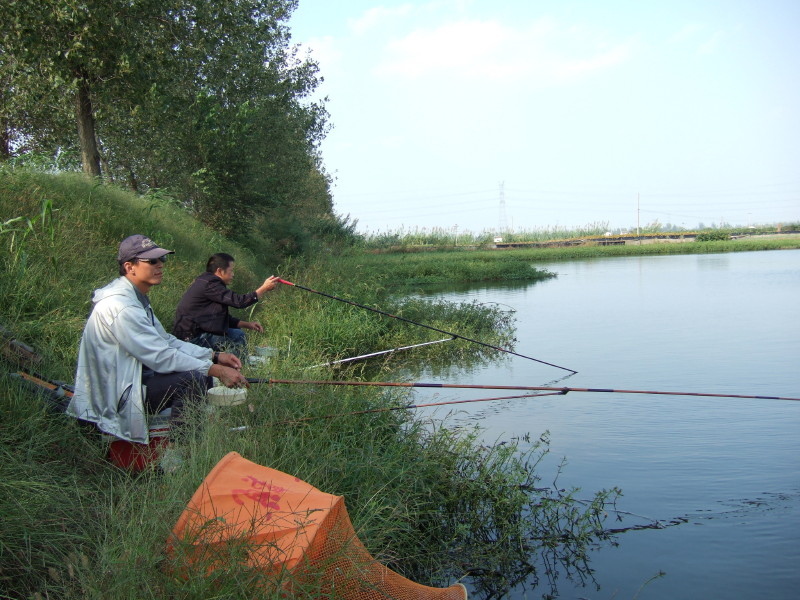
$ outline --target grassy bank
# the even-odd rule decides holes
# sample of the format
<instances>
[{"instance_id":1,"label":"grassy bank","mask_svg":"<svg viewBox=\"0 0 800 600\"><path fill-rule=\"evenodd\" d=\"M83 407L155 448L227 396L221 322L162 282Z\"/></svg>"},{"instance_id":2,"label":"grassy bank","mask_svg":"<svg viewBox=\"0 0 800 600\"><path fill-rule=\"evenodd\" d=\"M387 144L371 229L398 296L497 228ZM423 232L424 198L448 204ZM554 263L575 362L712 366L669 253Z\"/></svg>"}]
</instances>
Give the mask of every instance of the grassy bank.
<instances>
[{"instance_id":1,"label":"grassy bank","mask_svg":"<svg viewBox=\"0 0 800 600\"><path fill-rule=\"evenodd\" d=\"M71 420L48 409L44 400L7 373L15 369L5 364L0 375L0 511L0 587L7 598L252 598L257 585L263 597L284 597L281 590L291 574L270 575L250 571L235 557L213 574L189 570L189 578L175 576L182 565L163 551L174 522L207 472L229 451L296 476L329 493L342 495L361 539L382 562L422 583L439 584L472 577L479 595L494 595L521 579L541 581L541 595L553 592L548 583L566 574L589 577L588 551L605 536L602 525L607 505L617 494L600 492L587 503L576 502L573 493L540 485L535 464L547 450L546 436L522 454L514 439L489 448L478 444L473 434L419 424L410 409L351 415L346 414L373 408L404 406L408 392L326 386L251 386L247 404L210 413L201 407L190 414L193 428L178 446L187 460L177 472L166 474L153 470L134 476L107 463L103 441ZM164 282L150 293L157 316L169 328L177 301L212 252L227 251L237 257L236 291L252 289L270 273L406 317L503 346L514 338L510 316L495 308L404 300L388 292L394 282L408 277L401 263L359 264L357 259L278 263L252 249L239 246L202 227L177 208L74 177L0 171L0 320L15 337L34 346L44 359L36 369L51 378L72 382L78 343L93 290L116 276L115 250L122 237L142 232L176 253L167 264ZM285 285L243 315L263 321L267 333L252 335L253 343L277 346L282 354L265 367L248 367L247 376L293 379L359 377L359 367L336 372L306 367L338 357L432 339L425 330ZM410 352L408 361L484 360L483 350L462 342ZM456 278L478 280L506 268L493 262L465 267ZM313 581L296 582L294 597L317 597ZM398 365L387 360L379 365L390 378ZM511 269L536 276L522 261Z\"/></svg>"}]
</instances>

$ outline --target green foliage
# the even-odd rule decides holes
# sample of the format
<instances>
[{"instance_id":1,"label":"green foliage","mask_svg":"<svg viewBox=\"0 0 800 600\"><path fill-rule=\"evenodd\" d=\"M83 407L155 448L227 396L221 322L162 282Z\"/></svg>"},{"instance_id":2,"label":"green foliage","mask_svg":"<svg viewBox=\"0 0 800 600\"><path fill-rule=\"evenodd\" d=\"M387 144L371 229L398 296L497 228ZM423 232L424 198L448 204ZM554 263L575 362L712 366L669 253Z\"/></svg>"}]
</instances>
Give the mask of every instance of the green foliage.
<instances>
[{"instance_id":1,"label":"green foliage","mask_svg":"<svg viewBox=\"0 0 800 600\"><path fill-rule=\"evenodd\" d=\"M718 231L710 231L698 233L694 240L697 242L722 241L726 241L730 240L730 236L729 232L717 230Z\"/></svg>"},{"instance_id":2,"label":"green foliage","mask_svg":"<svg viewBox=\"0 0 800 600\"><path fill-rule=\"evenodd\" d=\"M424 284L485 281L499 282L508 281L539 281L555 275L533 267L529 255L514 253L482 250L461 252L387 253L373 254L355 253L339 257L331 267L339 276L349 279L364 279L394 289Z\"/></svg>"},{"instance_id":3,"label":"green foliage","mask_svg":"<svg viewBox=\"0 0 800 600\"><path fill-rule=\"evenodd\" d=\"M176 0L135 2L93 0L76 5L65 0L22 1L0 4L0 83L0 127L13 144L6 144L0 158L42 165L52 169L75 169L79 149L84 171L104 178L140 192L166 188L204 222L227 236L272 235L272 249L290 254L309 248L318 219L333 216L328 177L321 164L317 150L328 128L325 104L307 100L319 82L317 65L289 45L289 31L285 23L297 5L296 0L205 0L188 4ZM295 230L288 238L263 226L284 218ZM76 113L80 141L74 137Z\"/></svg>"}]
</instances>

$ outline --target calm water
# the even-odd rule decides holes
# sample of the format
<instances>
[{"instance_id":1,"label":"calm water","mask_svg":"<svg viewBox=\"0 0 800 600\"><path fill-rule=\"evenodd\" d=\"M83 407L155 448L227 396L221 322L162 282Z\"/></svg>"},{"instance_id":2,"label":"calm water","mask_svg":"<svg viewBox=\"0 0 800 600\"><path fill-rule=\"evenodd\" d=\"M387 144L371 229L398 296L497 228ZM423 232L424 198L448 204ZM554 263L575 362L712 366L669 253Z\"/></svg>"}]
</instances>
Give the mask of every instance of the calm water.
<instances>
[{"instance_id":1,"label":"calm water","mask_svg":"<svg viewBox=\"0 0 800 600\"><path fill-rule=\"evenodd\" d=\"M689 523L663 529L622 533L618 547L604 547L591 556L600 590L559 585L560 597L600 599L792 599L800 597L800 402L669 396L574 393L564 396L459 405L448 423L481 423L490 441L550 431L552 452L542 472L547 484L562 456L569 462L558 482L560 487L579 486L586 494L616 485L624 491L617 508L644 518L625 516L625 524L685 517ZM558 278L527 286L486 287L442 294L449 299L503 304L517 311L517 352L579 371L556 386L699 392L800 397L800 250L732 254L598 259L540 265L558 274ZM527 360L506 355L501 361L473 372L448 372L447 382L512 385L548 385L568 373ZM417 401L507 395L484 390L435 394L421 389ZM517 589L509 598L539 598L543 590ZM667 574L639 589L661 570Z\"/></svg>"}]
</instances>

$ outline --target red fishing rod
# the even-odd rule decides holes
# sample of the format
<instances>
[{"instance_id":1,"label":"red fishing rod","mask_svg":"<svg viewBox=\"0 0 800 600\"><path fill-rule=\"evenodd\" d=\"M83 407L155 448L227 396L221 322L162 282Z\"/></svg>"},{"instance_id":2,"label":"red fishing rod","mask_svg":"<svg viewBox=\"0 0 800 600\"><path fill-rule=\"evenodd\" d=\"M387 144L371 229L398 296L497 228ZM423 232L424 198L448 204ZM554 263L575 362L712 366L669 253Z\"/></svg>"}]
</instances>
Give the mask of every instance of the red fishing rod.
<instances>
[{"instance_id":1,"label":"red fishing rod","mask_svg":"<svg viewBox=\"0 0 800 600\"><path fill-rule=\"evenodd\" d=\"M361 304L329 294L312 289L280 278L275 279L280 283L291 286L338 301L342 302L411 324L429 329L460 339L499 351L567 371L573 374L577 373L577 371L551 363L483 342L421 323Z\"/></svg>"},{"instance_id":2,"label":"red fishing rod","mask_svg":"<svg viewBox=\"0 0 800 600\"><path fill-rule=\"evenodd\" d=\"M290 384L313 385L356 386L381 387L438 388L455 389L491 389L554 392L562 395L572 392L633 394L682 396L751 399L800 401L798 397L789 397L696 392L668 391L637 390L602 388L589 388L538 386L520 386L496 385L430 383L418 382L390 382L356 381L302 380L273 379L268 378L247 378L248 383L257 384Z\"/></svg>"},{"instance_id":3,"label":"red fishing rod","mask_svg":"<svg viewBox=\"0 0 800 600\"><path fill-rule=\"evenodd\" d=\"M323 419L328 419L356 415L422 408L457 404L527 398L532 398L555 395L564 395L564 391L550 392L509 396L437 402L433 403L415 404L410 404L398 406L376 408L350 412L306 417L284 421L280 421L272 423L274 425L280 425L298 423L314 420Z\"/></svg>"}]
</instances>

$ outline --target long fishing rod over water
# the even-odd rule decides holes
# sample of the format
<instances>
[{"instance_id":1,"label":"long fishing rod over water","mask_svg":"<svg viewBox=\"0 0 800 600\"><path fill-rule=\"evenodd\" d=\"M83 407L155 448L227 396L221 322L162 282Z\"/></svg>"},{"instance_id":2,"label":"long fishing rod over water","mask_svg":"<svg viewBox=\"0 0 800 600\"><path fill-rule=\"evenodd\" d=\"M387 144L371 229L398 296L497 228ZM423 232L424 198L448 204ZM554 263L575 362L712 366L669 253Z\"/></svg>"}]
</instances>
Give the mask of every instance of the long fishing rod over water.
<instances>
[{"instance_id":1,"label":"long fishing rod over water","mask_svg":"<svg viewBox=\"0 0 800 600\"><path fill-rule=\"evenodd\" d=\"M383 407L333 414L318 415L282 421L277 421L272 424L276 425L292 424L322 419L331 419L339 417L404 410L416 409L430 407L458 404L494 401L513 399L527 399L555 395L564 395L564 392L554 392L532 393L520 395L485 398L455 400L418 404L410 404L395 406Z\"/></svg>"},{"instance_id":2,"label":"long fishing rod over water","mask_svg":"<svg viewBox=\"0 0 800 600\"><path fill-rule=\"evenodd\" d=\"M339 297L312 289L280 278L275 279L280 283L291 286L338 301L342 302L392 318L411 324L429 329L447 335L502 352L530 360L576 374L576 370L571 369L528 356L503 348L428 325L421 323L361 304Z\"/></svg>"},{"instance_id":3,"label":"long fishing rod over water","mask_svg":"<svg viewBox=\"0 0 800 600\"><path fill-rule=\"evenodd\" d=\"M587 388L544 386L521 386L497 385L459 384L413 382L340 381L320 380L297 380L262 378L247 378L249 384L282 384L384 387L434 388L459 389L490 389L553 392L563 395L572 392L629 394L660 395L725 398L800 401L799 397L788 397L738 394L670 391L636 390L601 388Z\"/></svg>"}]
</instances>

